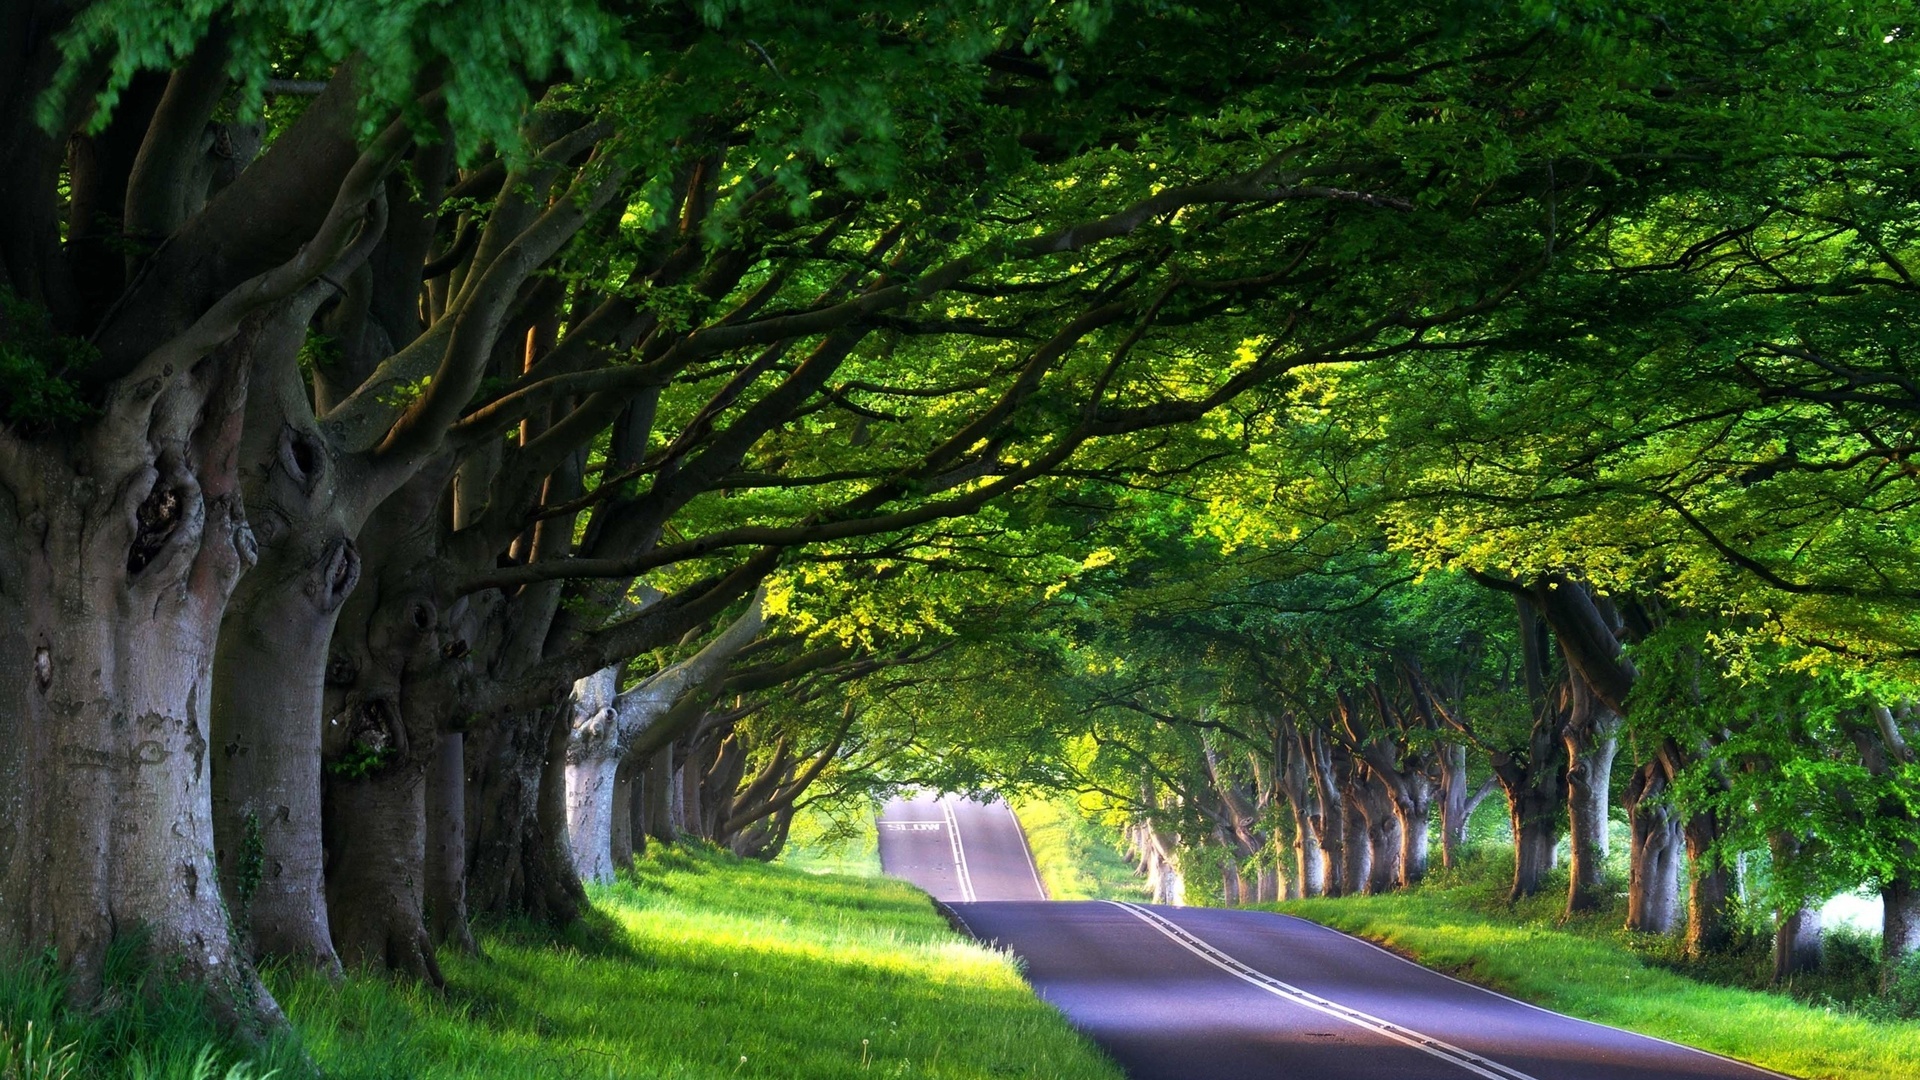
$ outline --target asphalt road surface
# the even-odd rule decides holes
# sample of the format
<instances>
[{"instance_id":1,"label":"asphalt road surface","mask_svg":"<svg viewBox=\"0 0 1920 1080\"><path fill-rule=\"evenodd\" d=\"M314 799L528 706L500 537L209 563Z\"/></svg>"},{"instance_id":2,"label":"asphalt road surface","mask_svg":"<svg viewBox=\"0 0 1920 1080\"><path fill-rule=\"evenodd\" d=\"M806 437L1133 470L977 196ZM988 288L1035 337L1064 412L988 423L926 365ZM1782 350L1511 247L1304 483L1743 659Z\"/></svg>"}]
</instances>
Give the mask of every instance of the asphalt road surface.
<instances>
[{"instance_id":1,"label":"asphalt road surface","mask_svg":"<svg viewBox=\"0 0 1920 1080\"><path fill-rule=\"evenodd\" d=\"M1005 804L925 797L888 805L880 820L881 859L887 872L919 885L945 904L975 937L1009 947L1025 960L1028 981L1137 1080L1608 1080L1762 1080L1780 1075L1681 1046L1554 1014L1427 970L1356 938L1287 915L1235 910L1175 908L1106 902L1046 902L1016 821Z\"/></svg>"}]
</instances>

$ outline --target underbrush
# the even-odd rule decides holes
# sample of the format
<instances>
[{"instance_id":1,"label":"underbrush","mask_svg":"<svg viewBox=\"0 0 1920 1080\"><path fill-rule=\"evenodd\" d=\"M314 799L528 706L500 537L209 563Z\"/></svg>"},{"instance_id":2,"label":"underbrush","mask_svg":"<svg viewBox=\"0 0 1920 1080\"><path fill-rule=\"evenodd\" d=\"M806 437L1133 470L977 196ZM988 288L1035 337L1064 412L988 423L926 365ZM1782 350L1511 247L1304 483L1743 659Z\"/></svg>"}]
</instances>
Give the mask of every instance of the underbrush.
<instances>
[{"instance_id":1,"label":"underbrush","mask_svg":"<svg viewBox=\"0 0 1920 1080\"><path fill-rule=\"evenodd\" d=\"M319 1073L334 1080L595 1080L621 1078L822 1080L855 1076L1120 1080L1117 1070L1025 986L1010 955L982 948L950 930L918 890L886 879L822 875L747 861L704 847L651 854L617 884L593 890L593 915L561 934L524 924L488 927L480 935L484 958L441 954L448 985L444 993L371 976L334 980L269 971L268 981L301 1038L247 1060L220 1040L190 989L152 983L96 1015L66 1011L50 965L11 964L0 979L0 1046L19 1051L31 1022L36 1055L50 1042L64 1066L11 1071L0 1047L0 1080L260 1080L269 1067L283 1080Z\"/></svg>"},{"instance_id":2,"label":"underbrush","mask_svg":"<svg viewBox=\"0 0 1920 1080\"><path fill-rule=\"evenodd\" d=\"M1829 932L1827 968L1819 974L1798 976L1791 987L1771 990L1770 939L1750 930L1729 949L1704 960L1687 959L1679 937L1625 932L1624 882L1598 910L1571 918L1565 916L1566 874L1559 870L1534 897L1508 903L1511 854L1481 849L1456 870L1437 870L1416 890L1379 896L1290 901L1275 908L1370 938L1458 977L1573 1015L1708 1049L1797 1076L1865 1080L1920 1076L1920 1022L1898 1018L1903 997L1878 998L1877 938L1844 928ZM1920 979L1915 979L1913 996L1920 999Z\"/></svg>"}]
</instances>

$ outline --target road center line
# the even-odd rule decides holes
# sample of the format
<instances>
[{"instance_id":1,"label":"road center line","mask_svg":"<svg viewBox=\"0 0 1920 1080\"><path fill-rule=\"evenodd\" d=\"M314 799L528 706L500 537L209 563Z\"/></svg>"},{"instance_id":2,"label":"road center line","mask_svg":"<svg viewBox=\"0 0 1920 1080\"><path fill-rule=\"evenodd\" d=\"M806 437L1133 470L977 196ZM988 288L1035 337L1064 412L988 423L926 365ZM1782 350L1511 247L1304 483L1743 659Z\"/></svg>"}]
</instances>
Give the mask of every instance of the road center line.
<instances>
[{"instance_id":1,"label":"road center line","mask_svg":"<svg viewBox=\"0 0 1920 1080\"><path fill-rule=\"evenodd\" d=\"M955 864L956 878L963 900L970 902L977 900L966 859L964 847L956 817L948 800L942 797L941 805L949 831L950 841Z\"/></svg>"},{"instance_id":2,"label":"road center line","mask_svg":"<svg viewBox=\"0 0 1920 1080\"><path fill-rule=\"evenodd\" d=\"M1163 916L1136 904L1110 900L1105 902L1129 912L1200 958L1231 975L1279 997L1384 1036L1490 1080L1539 1080L1527 1074L1446 1042L1321 997L1261 972L1228 954Z\"/></svg>"}]
</instances>

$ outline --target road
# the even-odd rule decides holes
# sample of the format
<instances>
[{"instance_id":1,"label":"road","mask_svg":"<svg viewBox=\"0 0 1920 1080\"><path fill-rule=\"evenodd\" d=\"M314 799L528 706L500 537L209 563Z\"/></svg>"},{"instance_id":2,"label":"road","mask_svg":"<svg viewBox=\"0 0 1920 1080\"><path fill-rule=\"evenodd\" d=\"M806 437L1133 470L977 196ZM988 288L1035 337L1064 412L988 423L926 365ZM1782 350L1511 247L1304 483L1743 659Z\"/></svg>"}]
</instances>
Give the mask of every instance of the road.
<instances>
[{"instance_id":1,"label":"road","mask_svg":"<svg viewBox=\"0 0 1920 1080\"><path fill-rule=\"evenodd\" d=\"M881 859L886 870L929 891L978 939L1006 946L1022 957L1035 990L1107 1051L1136 1080L1595 1080L1779 1080L1775 1073L1673 1044L1552 1013L1438 974L1353 937L1290 916L1239 910L1175 908L1100 901L1045 902L1023 838L1006 804L925 797L888 805L880 821Z\"/></svg>"}]
</instances>

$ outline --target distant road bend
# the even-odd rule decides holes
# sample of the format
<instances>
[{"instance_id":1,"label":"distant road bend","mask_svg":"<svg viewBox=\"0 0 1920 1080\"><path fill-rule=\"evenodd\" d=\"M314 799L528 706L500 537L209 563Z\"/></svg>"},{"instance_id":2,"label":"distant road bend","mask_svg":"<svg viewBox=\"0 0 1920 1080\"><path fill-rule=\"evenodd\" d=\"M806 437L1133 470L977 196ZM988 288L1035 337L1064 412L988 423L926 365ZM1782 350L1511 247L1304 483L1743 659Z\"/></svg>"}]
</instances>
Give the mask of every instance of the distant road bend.
<instances>
[{"instance_id":1,"label":"distant road bend","mask_svg":"<svg viewBox=\"0 0 1920 1080\"><path fill-rule=\"evenodd\" d=\"M1025 960L1029 982L1137 1080L1595 1080L1779 1080L1780 1074L1682 1046L1556 1014L1441 975L1358 939L1291 916L1239 910L1175 908L1106 901L1048 902L1018 824L1005 802L977 803L954 797L922 797L888 804L880 819L880 855L886 872L918 885L947 906L976 938L1008 947Z\"/></svg>"}]
</instances>

